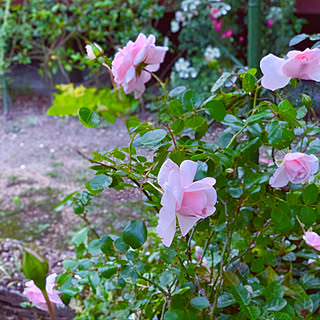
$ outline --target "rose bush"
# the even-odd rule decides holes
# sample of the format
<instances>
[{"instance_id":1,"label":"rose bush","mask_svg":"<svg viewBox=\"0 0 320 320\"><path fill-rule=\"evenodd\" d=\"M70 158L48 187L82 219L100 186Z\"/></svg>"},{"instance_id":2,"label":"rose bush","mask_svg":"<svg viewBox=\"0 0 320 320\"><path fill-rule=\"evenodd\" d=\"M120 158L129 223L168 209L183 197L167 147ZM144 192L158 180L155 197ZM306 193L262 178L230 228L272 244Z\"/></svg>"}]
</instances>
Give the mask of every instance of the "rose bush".
<instances>
[{"instance_id":1,"label":"rose bush","mask_svg":"<svg viewBox=\"0 0 320 320\"><path fill-rule=\"evenodd\" d=\"M73 235L72 242L75 246L76 258L63 260L65 271L57 279L64 303L77 305L77 320L140 319L165 320L213 319L222 320L319 319L320 293L319 261L317 253L320 216L318 158L320 151L319 126L310 97L302 93L301 100L293 104L282 94L274 94L262 89L254 68L240 74L227 93L222 90L229 73L223 73L218 81L212 84L215 90L209 95L182 87L169 88L156 76L162 94L152 101L159 109L158 119L143 123L135 115L125 120L129 137L129 145L106 152L93 152L89 159L94 176L79 190L66 197L58 206L72 205L74 211L85 223L85 227ZM94 221L91 210L93 198L110 189L135 188L141 192L141 211L135 209L135 219L124 226L123 232L105 232ZM145 67L147 47L136 47L132 41L129 47L133 49L138 65L129 57L122 66L125 74L132 68ZM102 110L81 108L78 112L80 120L86 127L93 128L101 123ZM286 154L279 167L274 158L280 154ZM177 232L176 219L182 232ZM158 51L150 51L158 59ZM280 64L276 72L284 72ZM150 38L139 36L143 41Z\"/></svg>"}]
</instances>

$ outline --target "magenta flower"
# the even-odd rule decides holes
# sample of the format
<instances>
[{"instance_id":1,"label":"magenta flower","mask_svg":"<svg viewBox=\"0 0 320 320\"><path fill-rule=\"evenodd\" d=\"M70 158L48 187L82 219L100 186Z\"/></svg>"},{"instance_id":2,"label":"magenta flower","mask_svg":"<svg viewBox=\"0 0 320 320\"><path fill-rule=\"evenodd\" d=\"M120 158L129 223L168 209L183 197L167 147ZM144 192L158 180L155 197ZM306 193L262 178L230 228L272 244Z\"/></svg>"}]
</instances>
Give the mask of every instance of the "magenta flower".
<instances>
[{"instance_id":1,"label":"magenta flower","mask_svg":"<svg viewBox=\"0 0 320 320\"><path fill-rule=\"evenodd\" d=\"M291 78L295 78L309 80L320 81L320 49L317 48L313 49L307 49L302 52L296 50L288 52L288 59L283 59L273 55L274 54L269 54L260 60L260 67L263 73L262 82L262 86L273 91L277 89L285 87L289 82Z\"/></svg>"},{"instance_id":2,"label":"magenta flower","mask_svg":"<svg viewBox=\"0 0 320 320\"><path fill-rule=\"evenodd\" d=\"M197 169L197 163L189 160L183 161L179 168L172 160L167 159L161 167L158 177L158 182L164 191L164 193L161 201L162 207L159 214L159 220L157 228L157 233L166 247L171 245L176 229L176 216L178 219L179 225L183 236L187 234L192 227L198 220L206 218L214 213L216 209L214 206L217 201L217 195L216 190L212 187L216 182L214 178L208 177L199 181L193 182Z\"/></svg>"},{"instance_id":3,"label":"magenta flower","mask_svg":"<svg viewBox=\"0 0 320 320\"><path fill-rule=\"evenodd\" d=\"M30 302L34 303L35 306L40 309L48 312L48 308L44 297L40 289L35 285L33 281L29 281L25 283L26 287L24 290L24 295L26 295ZM58 276L54 273L50 275L49 275L46 280L46 290L50 301L53 305L64 306L64 305L58 294L60 293L58 291L54 289L56 276Z\"/></svg>"},{"instance_id":4,"label":"magenta flower","mask_svg":"<svg viewBox=\"0 0 320 320\"><path fill-rule=\"evenodd\" d=\"M275 19L271 19L267 20L266 24L267 24L268 27L272 27L274 23Z\"/></svg>"},{"instance_id":5,"label":"magenta flower","mask_svg":"<svg viewBox=\"0 0 320 320\"><path fill-rule=\"evenodd\" d=\"M318 171L319 166L319 162L316 156L312 155L308 155L303 153L292 153L286 154L283 161L272 177L270 178L269 182L272 187L278 188L283 187L287 185L289 181L294 184L298 184L306 181L313 175Z\"/></svg>"},{"instance_id":6,"label":"magenta flower","mask_svg":"<svg viewBox=\"0 0 320 320\"><path fill-rule=\"evenodd\" d=\"M231 37L233 35L233 31L234 30L230 29L228 30L221 35L221 39L222 37L223 39L229 37Z\"/></svg>"},{"instance_id":7,"label":"magenta flower","mask_svg":"<svg viewBox=\"0 0 320 320\"><path fill-rule=\"evenodd\" d=\"M307 231L303 237L307 245L312 247L319 251L320 251L320 237L317 233L309 231Z\"/></svg>"},{"instance_id":8,"label":"magenta flower","mask_svg":"<svg viewBox=\"0 0 320 320\"><path fill-rule=\"evenodd\" d=\"M223 20L220 20L211 15L210 14L210 18L213 26L214 25L215 26L215 30L216 32L220 32L223 22Z\"/></svg>"},{"instance_id":9,"label":"magenta flower","mask_svg":"<svg viewBox=\"0 0 320 320\"><path fill-rule=\"evenodd\" d=\"M164 60L165 55L168 49L167 47L155 46L155 37L151 34L147 39L144 34L140 33L135 42L129 41L127 45L116 54L112 64L112 72L114 77L114 81L119 85L122 85L125 93L128 94L134 91L135 99L139 98L145 90L145 83L151 79L151 72L157 72L161 64Z\"/></svg>"}]
</instances>

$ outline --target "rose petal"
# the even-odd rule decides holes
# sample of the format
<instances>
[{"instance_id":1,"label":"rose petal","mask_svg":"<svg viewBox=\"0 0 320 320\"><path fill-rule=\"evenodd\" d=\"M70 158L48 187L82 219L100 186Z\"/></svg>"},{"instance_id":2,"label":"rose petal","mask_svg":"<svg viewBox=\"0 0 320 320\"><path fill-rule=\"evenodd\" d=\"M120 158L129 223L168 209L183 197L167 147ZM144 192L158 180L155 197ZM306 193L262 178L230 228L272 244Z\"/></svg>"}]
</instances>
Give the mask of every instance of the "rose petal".
<instances>
[{"instance_id":1,"label":"rose petal","mask_svg":"<svg viewBox=\"0 0 320 320\"><path fill-rule=\"evenodd\" d=\"M289 77L283 73L282 68L286 62L286 60L277 57L272 54L269 54L263 58L260 63L260 67L264 75L262 78L261 82L262 86L273 91L277 89L285 87L289 82L290 81L290 77Z\"/></svg>"},{"instance_id":2,"label":"rose petal","mask_svg":"<svg viewBox=\"0 0 320 320\"><path fill-rule=\"evenodd\" d=\"M283 187L287 185L289 181L285 168L282 163L278 169L275 172L271 178L270 176L269 183L272 187L277 188Z\"/></svg>"},{"instance_id":3,"label":"rose petal","mask_svg":"<svg viewBox=\"0 0 320 320\"><path fill-rule=\"evenodd\" d=\"M197 169L198 166L196 162L188 160L186 160L182 162L180 166L180 172L182 184L183 187L185 187L189 186L193 182Z\"/></svg>"},{"instance_id":4,"label":"rose petal","mask_svg":"<svg viewBox=\"0 0 320 320\"><path fill-rule=\"evenodd\" d=\"M182 235L185 236L190 230L201 218L196 216L187 216L177 213L177 216L178 220Z\"/></svg>"},{"instance_id":5,"label":"rose petal","mask_svg":"<svg viewBox=\"0 0 320 320\"><path fill-rule=\"evenodd\" d=\"M174 211L173 212L170 208L162 207L159 213L159 220L158 225L156 229L156 231L158 235L162 240L163 244L167 246L168 248L171 244L176 230L176 217ZM173 213L173 220L172 217L172 211ZM165 220L168 219L170 220Z\"/></svg>"},{"instance_id":6,"label":"rose petal","mask_svg":"<svg viewBox=\"0 0 320 320\"><path fill-rule=\"evenodd\" d=\"M165 184L168 180L169 176L169 174L172 170L177 172L178 174L180 171L180 170L177 164L175 164L172 160L168 158L163 164L160 169L158 176L158 183L162 188L163 190Z\"/></svg>"}]
</instances>

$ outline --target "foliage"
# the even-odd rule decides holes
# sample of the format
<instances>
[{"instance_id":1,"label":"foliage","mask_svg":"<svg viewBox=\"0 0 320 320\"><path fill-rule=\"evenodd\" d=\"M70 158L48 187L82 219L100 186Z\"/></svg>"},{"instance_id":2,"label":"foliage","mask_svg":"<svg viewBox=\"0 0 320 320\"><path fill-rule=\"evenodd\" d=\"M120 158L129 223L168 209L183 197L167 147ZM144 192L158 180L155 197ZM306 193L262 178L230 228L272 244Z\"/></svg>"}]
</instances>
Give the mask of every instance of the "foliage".
<instances>
[{"instance_id":1,"label":"foliage","mask_svg":"<svg viewBox=\"0 0 320 320\"><path fill-rule=\"evenodd\" d=\"M84 185L86 190L69 195L60 204L72 204L74 212L86 221L86 227L73 236L76 258L64 260L63 265L66 271L57 278L65 304L73 299L78 311L77 319L251 319L319 319L319 296L320 284L318 255L301 240L306 227L319 231L319 173L307 184L293 184L277 189L269 186L269 179L277 167L276 162L289 152L303 152L314 154L319 152L319 128L310 97L304 94L296 106L276 92L272 95L257 84L256 70L252 69L238 77L242 87L235 86L229 94L222 91L221 81L215 84L210 96L201 96L198 92L178 86L168 93L162 83L163 95L156 100L160 110L161 124L143 123L135 115L126 120L130 141L129 146L102 153L94 153L91 162L95 177ZM168 157L179 165L185 159L197 161L196 181L206 177L215 177L218 196L215 214L204 220L200 220L184 238L178 231L170 248L163 245L155 230L158 218L157 213L161 207L161 190L156 180L160 167ZM122 233L103 234L92 228L87 216L93 198L109 189L137 188L143 193L144 215L129 223ZM214 141L208 138L218 123L224 126ZM150 157L146 157L144 149L150 150Z\"/></svg>"},{"instance_id":2,"label":"foliage","mask_svg":"<svg viewBox=\"0 0 320 320\"><path fill-rule=\"evenodd\" d=\"M210 90L209 84L217 80L222 70L233 69L235 64L240 71L247 63L248 5L248 0L234 1L207 1L203 0L193 1L181 1L181 7L175 12L175 17L171 22L171 32L178 38L177 53L171 79L173 86L185 85L193 89L201 87L205 92ZM260 28L263 50L261 57L269 52L276 54L282 54L287 48L289 40L297 33L301 32L302 25L305 21L294 16L294 0L278 1L255 1L261 4ZM231 83L226 80L226 88L231 87Z\"/></svg>"},{"instance_id":3,"label":"foliage","mask_svg":"<svg viewBox=\"0 0 320 320\"><path fill-rule=\"evenodd\" d=\"M62 84L56 86L60 93L54 93L55 98L53 104L48 111L48 115L57 115L61 116L70 115L77 115L79 108L84 108L101 114L106 121L113 123L116 121L116 117L123 115L130 111L133 112L138 106L138 101L133 101L121 91L114 92L109 88L98 89L94 88L87 88L82 85L76 87L72 84Z\"/></svg>"},{"instance_id":4,"label":"foliage","mask_svg":"<svg viewBox=\"0 0 320 320\"><path fill-rule=\"evenodd\" d=\"M110 0L95 1L81 0L63 1L41 0L30 0L11 5L6 35L9 42L6 47L5 55L7 63L6 68L13 62L28 64L35 60L39 63L41 72L49 81L58 71L63 74L67 81L70 82L70 72L76 69L83 70L88 63L84 48L86 42L104 43L107 39L107 54L112 56L116 50L118 45L126 42L141 30L158 35L158 31L152 26L163 15L164 9L157 1L151 0L134 1ZM5 11L0 8L0 22Z\"/></svg>"}]
</instances>

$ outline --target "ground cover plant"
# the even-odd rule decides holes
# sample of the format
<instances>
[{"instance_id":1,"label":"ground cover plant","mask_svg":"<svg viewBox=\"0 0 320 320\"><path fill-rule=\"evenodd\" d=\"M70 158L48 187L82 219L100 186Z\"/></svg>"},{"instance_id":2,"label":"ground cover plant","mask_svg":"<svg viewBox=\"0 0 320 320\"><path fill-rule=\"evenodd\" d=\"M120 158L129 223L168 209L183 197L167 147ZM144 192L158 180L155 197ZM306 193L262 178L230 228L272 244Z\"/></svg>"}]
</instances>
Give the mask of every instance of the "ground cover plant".
<instances>
[{"instance_id":1,"label":"ground cover plant","mask_svg":"<svg viewBox=\"0 0 320 320\"><path fill-rule=\"evenodd\" d=\"M126 120L130 142L127 147L101 153L93 153L90 162L96 177L86 183L83 191L70 194L59 205L72 205L75 214L83 219L86 226L73 236L72 241L75 246L76 258L63 261L65 272L57 276L59 299L51 286L53 304L71 304L77 312L76 319L221 319L320 319L319 237L319 161L317 155L320 151L319 126L312 99L302 91L300 103L294 105L283 95L282 88L286 86L299 87L302 80L320 81L320 48L288 51L286 60L270 54L261 59L262 80L258 78L256 69L235 73L241 86L234 83L226 71L212 87L210 96L184 87L169 88L153 73L160 69L168 48L156 45L154 36L140 33L135 41L131 41L117 53L111 64L104 57L103 48L92 45L87 49L89 58L95 58L109 70L119 91L141 97L152 76L158 83L161 94L154 101L160 109L159 122L141 122L135 115ZM135 220L129 221L122 233L103 234L92 227L87 217L93 197L101 196L109 189L134 188L140 190L145 204L143 214ZM45 292L48 267L45 261L34 253L26 251L24 269L28 278L34 280L35 285ZM101 124L100 110L83 107L78 110L78 117L85 126L93 129ZM207 133L220 122L224 127L216 141L208 141ZM222 90L226 80L232 82L232 91L227 93ZM152 156L146 156L143 149L148 149ZM39 297L32 300L37 306ZM46 303L51 304L49 294ZM55 313L49 308L52 318Z\"/></svg>"}]
</instances>

